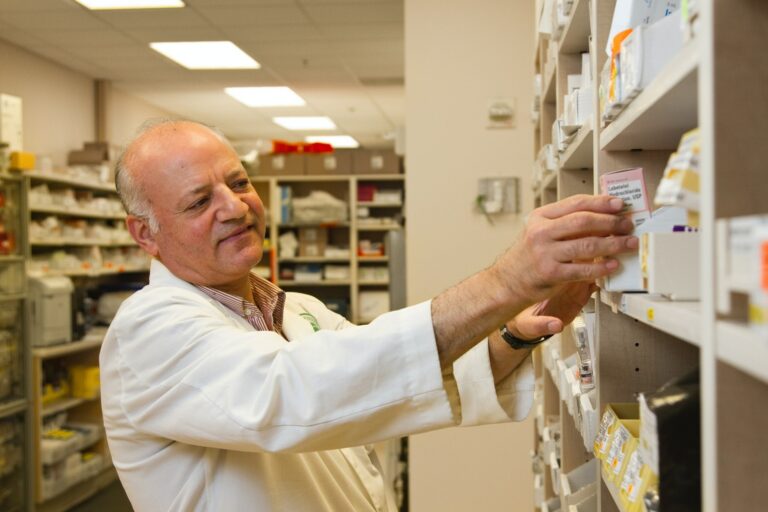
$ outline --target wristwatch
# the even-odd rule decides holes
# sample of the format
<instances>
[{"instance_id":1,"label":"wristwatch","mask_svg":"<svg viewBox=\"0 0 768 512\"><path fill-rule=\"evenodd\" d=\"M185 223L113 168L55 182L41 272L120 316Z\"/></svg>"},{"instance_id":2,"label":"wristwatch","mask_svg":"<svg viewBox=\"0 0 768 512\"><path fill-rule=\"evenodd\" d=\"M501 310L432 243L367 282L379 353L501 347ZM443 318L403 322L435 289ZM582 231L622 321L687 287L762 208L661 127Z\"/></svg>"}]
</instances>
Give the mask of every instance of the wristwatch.
<instances>
[{"instance_id":1,"label":"wristwatch","mask_svg":"<svg viewBox=\"0 0 768 512\"><path fill-rule=\"evenodd\" d=\"M531 349L550 338L552 334L542 336L536 339L530 340L524 340L516 337L507 329L506 325L502 325L499 330L502 338L508 345L514 349Z\"/></svg>"}]
</instances>

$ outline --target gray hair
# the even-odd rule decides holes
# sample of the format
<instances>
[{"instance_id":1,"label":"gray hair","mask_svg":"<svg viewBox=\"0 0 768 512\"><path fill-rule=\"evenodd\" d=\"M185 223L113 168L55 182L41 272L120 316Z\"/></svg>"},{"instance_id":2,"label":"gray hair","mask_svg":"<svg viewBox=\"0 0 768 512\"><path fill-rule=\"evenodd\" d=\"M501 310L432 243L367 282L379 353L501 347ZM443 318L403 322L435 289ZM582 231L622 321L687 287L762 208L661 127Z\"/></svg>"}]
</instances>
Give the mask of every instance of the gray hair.
<instances>
[{"instance_id":1,"label":"gray hair","mask_svg":"<svg viewBox=\"0 0 768 512\"><path fill-rule=\"evenodd\" d=\"M144 219L148 222L151 233L157 233L160 227L151 205L144 192L136 181L131 168L127 165L126 160L137 141L147 133L158 127L183 123L189 123L201 125L209 129L220 138L223 142L232 147L225 135L218 128L195 121L181 118L151 118L142 123L117 160L115 168L115 179L117 192L125 210L129 214Z\"/></svg>"}]
</instances>

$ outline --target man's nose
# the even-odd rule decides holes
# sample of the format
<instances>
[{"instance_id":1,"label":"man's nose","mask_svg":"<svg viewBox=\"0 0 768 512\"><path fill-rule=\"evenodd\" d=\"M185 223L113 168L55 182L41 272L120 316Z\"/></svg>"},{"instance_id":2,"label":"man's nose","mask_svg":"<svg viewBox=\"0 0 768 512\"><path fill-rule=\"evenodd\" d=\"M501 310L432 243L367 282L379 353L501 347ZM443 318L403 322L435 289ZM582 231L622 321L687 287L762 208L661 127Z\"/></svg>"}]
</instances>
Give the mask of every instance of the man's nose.
<instances>
[{"instance_id":1,"label":"man's nose","mask_svg":"<svg viewBox=\"0 0 768 512\"><path fill-rule=\"evenodd\" d=\"M236 192L227 187L222 187L219 207L217 213L217 215L220 221L225 221L240 218L246 215L248 211L248 206Z\"/></svg>"}]
</instances>

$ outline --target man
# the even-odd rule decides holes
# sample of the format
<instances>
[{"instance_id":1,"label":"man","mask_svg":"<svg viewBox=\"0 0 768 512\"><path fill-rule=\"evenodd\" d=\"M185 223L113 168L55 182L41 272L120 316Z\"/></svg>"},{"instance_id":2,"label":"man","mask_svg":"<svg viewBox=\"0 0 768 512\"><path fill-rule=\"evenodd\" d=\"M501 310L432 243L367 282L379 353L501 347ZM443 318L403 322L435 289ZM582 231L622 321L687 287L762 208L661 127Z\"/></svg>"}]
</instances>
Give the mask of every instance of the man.
<instances>
[{"instance_id":1,"label":"man","mask_svg":"<svg viewBox=\"0 0 768 512\"><path fill-rule=\"evenodd\" d=\"M146 126L126 150L118 165L117 186L128 212L127 226L136 242L153 257L149 285L126 300L112 324L101 351L102 399L104 419L113 461L134 508L139 511L246 510L331 511L394 510L368 443L449 426L524 419L532 401L533 377L527 340L561 330L589 297L593 281L618 267L612 255L636 249L631 223L619 216L621 201L605 197L580 196L533 211L523 235L494 264L431 300L378 318L368 326L353 326L310 296L285 292L249 273L261 257L266 222L264 208L234 150L219 133L190 121L162 121ZM498 327L506 325L511 344L503 339Z\"/></svg>"}]
</instances>

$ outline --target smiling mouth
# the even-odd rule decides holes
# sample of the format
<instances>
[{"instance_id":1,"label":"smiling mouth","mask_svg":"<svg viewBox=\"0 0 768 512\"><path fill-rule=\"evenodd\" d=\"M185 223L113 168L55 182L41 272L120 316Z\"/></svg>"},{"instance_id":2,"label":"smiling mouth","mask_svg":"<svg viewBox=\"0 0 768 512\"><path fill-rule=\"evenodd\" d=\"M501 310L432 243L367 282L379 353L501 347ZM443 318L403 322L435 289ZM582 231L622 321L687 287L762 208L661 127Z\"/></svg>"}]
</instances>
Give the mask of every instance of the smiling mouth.
<instances>
[{"instance_id":1,"label":"smiling mouth","mask_svg":"<svg viewBox=\"0 0 768 512\"><path fill-rule=\"evenodd\" d=\"M226 242L235 239L241 235L251 230L255 229L255 224L248 224L236 230L220 240L219 243Z\"/></svg>"}]
</instances>

